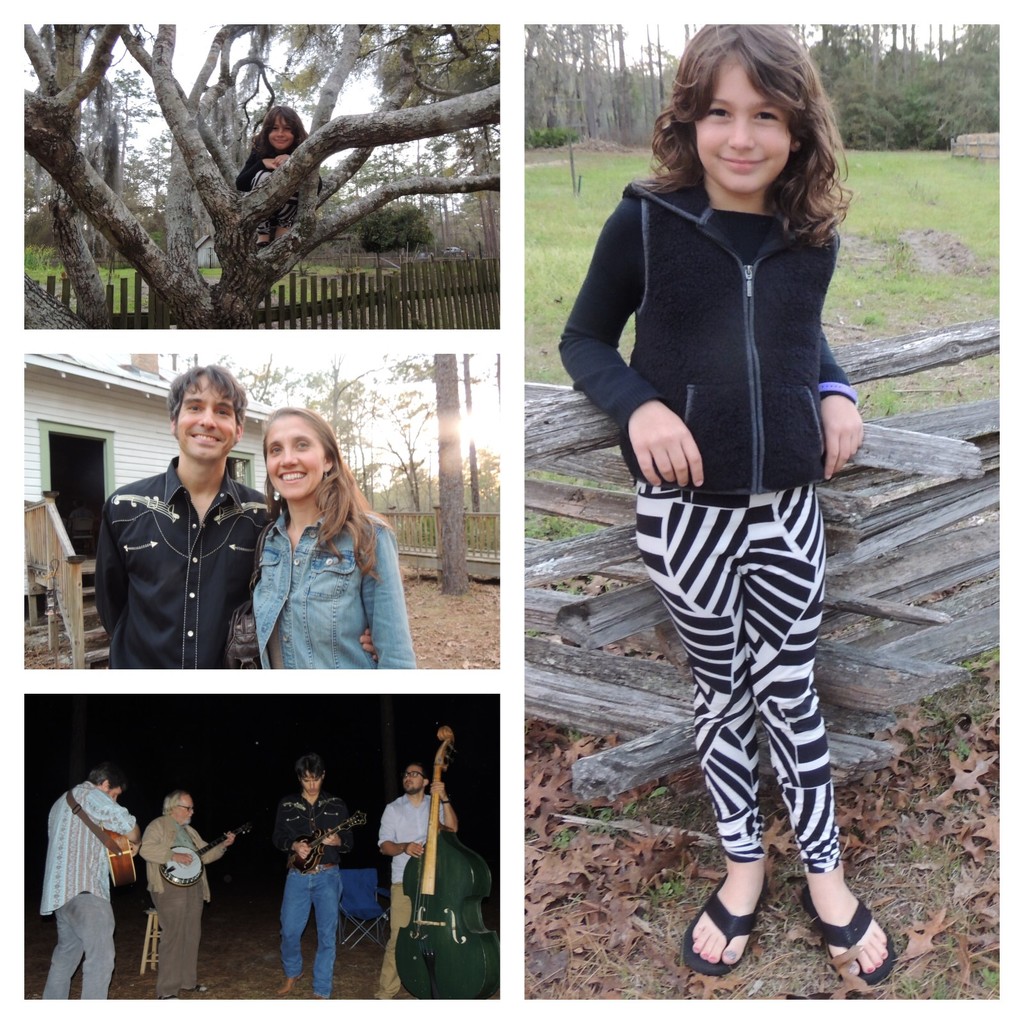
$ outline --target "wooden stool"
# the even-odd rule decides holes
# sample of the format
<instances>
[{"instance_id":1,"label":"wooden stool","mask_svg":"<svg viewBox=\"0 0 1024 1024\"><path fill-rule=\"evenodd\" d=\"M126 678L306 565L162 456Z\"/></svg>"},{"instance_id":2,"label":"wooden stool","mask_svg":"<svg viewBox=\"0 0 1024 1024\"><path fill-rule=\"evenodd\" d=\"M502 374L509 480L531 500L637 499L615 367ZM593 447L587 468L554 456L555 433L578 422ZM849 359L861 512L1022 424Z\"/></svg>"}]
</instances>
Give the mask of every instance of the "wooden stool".
<instances>
[{"instance_id":1,"label":"wooden stool","mask_svg":"<svg viewBox=\"0 0 1024 1024\"><path fill-rule=\"evenodd\" d=\"M150 907L147 911L147 923L140 971L140 975L145 973L147 966L151 966L156 971L158 960L158 943L160 932L157 909Z\"/></svg>"}]
</instances>

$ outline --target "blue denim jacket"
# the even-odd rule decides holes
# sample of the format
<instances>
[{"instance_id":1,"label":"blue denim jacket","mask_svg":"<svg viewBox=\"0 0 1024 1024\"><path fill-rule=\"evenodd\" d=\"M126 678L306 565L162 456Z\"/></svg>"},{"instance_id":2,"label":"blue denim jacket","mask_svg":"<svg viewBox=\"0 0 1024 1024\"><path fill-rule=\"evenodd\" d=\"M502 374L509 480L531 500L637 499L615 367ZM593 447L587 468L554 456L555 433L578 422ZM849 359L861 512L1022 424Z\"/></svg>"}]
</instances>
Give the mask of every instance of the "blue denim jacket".
<instances>
[{"instance_id":1,"label":"blue denim jacket","mask_svg":"<svg viewBox=\"0 0 1024 1024\"><path fill-rule=\"evenodd\" d=\"M376 579L362 574L356 565L351 536L345 532L335 542L342 556L317 548L318 524L306 529L293 553L283 513L267 535L261 562L261 577L254 593L253 602L263 668L270 668L268 643L276 623L280 622L280 637L285 669L333 669L416 668L400 574L396 539L391 530L379 523L376 528ZM360 646L359 637L369 625L379 659L376 663Z\"/></svg>"}]
</instances>

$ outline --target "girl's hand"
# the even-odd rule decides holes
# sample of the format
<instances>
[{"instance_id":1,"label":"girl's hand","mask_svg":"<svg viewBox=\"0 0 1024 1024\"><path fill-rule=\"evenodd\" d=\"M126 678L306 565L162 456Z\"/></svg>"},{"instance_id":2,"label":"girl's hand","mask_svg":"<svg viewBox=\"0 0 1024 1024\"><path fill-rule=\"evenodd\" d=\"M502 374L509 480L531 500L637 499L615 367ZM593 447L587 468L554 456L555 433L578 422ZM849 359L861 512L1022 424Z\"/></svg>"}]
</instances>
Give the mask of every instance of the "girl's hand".
<instances>
[{"instance_id":1,"label":"girl's hand","mask_svg":"<svg viewBox=\"0 0 1024 1024\"><path fill-rule=\"evenodd\" d=\"M863 442L863 422L855 404L841 394L829 394L821 399L821 414L825 440L824 455L824 476L827 481L843 467L857 451Z\"/></svg>"},{"instance_id":2,"label":"girl's hand","mask_svg":"<svg viewBox=\"0 0 1024 1024\"><path fill-rule=\"evenodd\" d=\"M628 433L641 471L646 481L653 485L675 482L681 487L702 485L704 480L701 456L691 433L682 420L661 401L651 400L638 407L628 421Z\"/></svg>"},{"instance_id":3,"label":"girl's hand","mask_svg":"<svg viewBox=\"0 0 1024 1024\"><path fill-rule=\"evenodd\" d=\"M272 162L274 169L278 168L285 162L289 159L288 154L281 154L276 157L272 159L271 164Z\"/></svg>"}]
</instances>

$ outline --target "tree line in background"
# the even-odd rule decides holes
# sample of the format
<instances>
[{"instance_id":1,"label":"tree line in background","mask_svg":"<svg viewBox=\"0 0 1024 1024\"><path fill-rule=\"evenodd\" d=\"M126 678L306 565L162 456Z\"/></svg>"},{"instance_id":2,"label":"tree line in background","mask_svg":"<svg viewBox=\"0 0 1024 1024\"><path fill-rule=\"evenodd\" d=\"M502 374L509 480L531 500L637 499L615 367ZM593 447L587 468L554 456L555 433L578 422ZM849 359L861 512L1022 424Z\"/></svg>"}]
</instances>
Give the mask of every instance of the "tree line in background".
<instances>
[{"instance_id":1,"label":"tree line in background","mask_svg":"<svg viewBox=\"0 0 1024 1024\"><path fill-rule=\"evenodd\" d=\"M298 405L319 411L335 430L344 456L368 500L377 511L431 511L441 498L438 438L442 427L449 437L454 430L459 482L448 485L463 499L460 507L473 512L499 512L500 503L500 453L487 449L478 450L472 436L467 438L468 455L462 459L460 435L471 429L474 385L486 384L486 401L493 401L501 377L498 356L484 377L473 373L470 354L438 361L436 357L412 357L354 377L344 366L344 355L333 355L322 370L303 374L286 365L275 366L273 358L257 369L241 367L228 355L218 361L232 369L253 401L275 406ZM436 392L440 383L444 392L440 409ZM455 473L450 461L446 472Z\"/></svg>"},{"instance_id":2,"label":"tree line in background","mask_svg":"<svg viewBox=\"0 0 1024 1024\"><path fill-rule=\"evenodd\" d=\"M438 249L451 244L485 255L498 254L499 31L494 25L230 25L208 30L209 56L194 81L178 81L171 67L178 36L175 26L162 25L155 33L140 25L25 25L25 46L36 88L25 92L25 194L26 244L51 244L76 293L77 313L91 327L109 326L99 268L114 256L133 266L173 310L180 328L251 328L253 309L268 287L295 265L360 251L359 222L398 201L422 214ZM265 187L241 196L234 185L267 108L282 103L298 110L311 137ZM261 253L255 250L255 226L298 190L299 213L291 231ZM210 234L223 271L213 285L198 273L196 242ZM334 113L343 92L371 84L373 111L344 116Z\"/></svg>"},{"instance_id":3,"label":"tree line in background","mask_svg":"<svg viewBox=\"0 0 1024 1024\"><path fill-rule=\"evenodd\" d=\"M836 110L846 148L870 150L948 148L950 139L961 134L999 131L999 25L920 26L894 25L802 25L792 26L817 61ZM561 146L570 141L601 140L629 147L649 145L653 121L669 100L680 53L699 25L673 27L671 38L662 39L661 26L648 26L639 57L636 42L622 25L534 25L526 27L526 146Z\"/></svg>"}]
</instances>

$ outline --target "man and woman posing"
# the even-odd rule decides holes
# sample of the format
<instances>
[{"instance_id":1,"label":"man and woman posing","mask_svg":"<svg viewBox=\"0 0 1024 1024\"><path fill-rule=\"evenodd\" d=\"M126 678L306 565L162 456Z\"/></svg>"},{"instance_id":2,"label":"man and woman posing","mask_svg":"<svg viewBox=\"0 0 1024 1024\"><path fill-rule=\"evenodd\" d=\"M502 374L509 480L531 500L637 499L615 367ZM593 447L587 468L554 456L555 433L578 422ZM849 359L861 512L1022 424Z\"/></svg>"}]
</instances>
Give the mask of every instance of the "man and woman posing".
<instances>
[{"instance_id":1,"label":"man and woman posing","mask_svg":"<svg viewBox=\"0 0 1024 1024\"><path fill-rule=\"evenodd\" d=\"M267 527L260 576L253 598L263 668L415 668L394 535L385 522L374 514L343 459L333 430L315 411L287 407L273 413L263 438L267 475L265 495L235 482L227 472L227 458L243 434L247 399L243 386L222 366L191 369L174 380L168 398L171 428L181 450L164 473L118 488L105 503L101 520L96 567L96 607L110 639L110 668L221 668L230 613L246 600L260 533Z\"/></svg>"}]
</instances>

